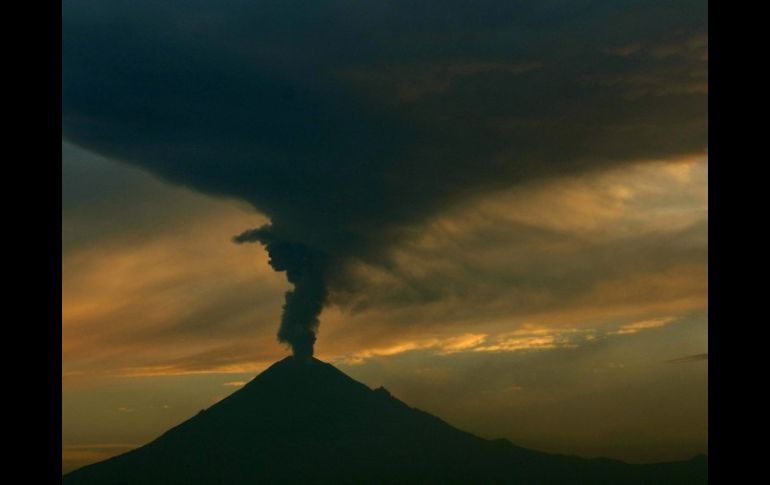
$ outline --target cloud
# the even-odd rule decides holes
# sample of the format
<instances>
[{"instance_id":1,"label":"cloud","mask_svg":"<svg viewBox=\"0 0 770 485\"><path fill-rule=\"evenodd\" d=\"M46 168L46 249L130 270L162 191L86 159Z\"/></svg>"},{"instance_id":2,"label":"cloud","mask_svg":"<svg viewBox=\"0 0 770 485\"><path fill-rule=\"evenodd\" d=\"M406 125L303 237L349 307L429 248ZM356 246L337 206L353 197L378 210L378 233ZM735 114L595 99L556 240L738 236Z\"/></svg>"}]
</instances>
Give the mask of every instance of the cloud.
<instances>
[{"instance_id":1,"label":"cloud","mask_svg":"<svg viewBox=\"0 0 770 485\"><path fill-rule=\"evenodd\" d=\"M609 333L611 334L622 335L633 334L648 329L661 327L676 320L677 318L673 316L666 316L646 320L638 321L623 325L617 330Z\"/></svg>"},{"instance_id":2,"label":"cloud","mask_svg":"<svg viewBox=\"0 0 770 485\"><path fill-rule=\"evenodd\" d=\"M521 329L501 335L485 345L480 345L470 349L475 352L505 352L546 350L560 348L574 348L581 344L594 340L596 331L592 329L555 329L524 325Z\"/></svg>"},{"instance_id":3,"label":"cloud","mask_svg":"<svg viewBox=\"0 0 770 485\"><path fill-rule=\"evenodd\" d=\"M444 355L458 352L469 351L474 351L481 344L485 342L487 338L487 334L464 334L460 335L440 338L428 338L411 341L403 341L393 345L359 350L349 354L332 356L330 360L351 364L360 364L371 358L392 356L408 352L420 350L431 350Z\"/></svg>"},{"instance_id":4,"label":"cloud","mask_svg":"<svg viewBox=\"0 0 770 485\"><path fill-rule=\"evenodd\" d=\"M691 355L674 359L667 361L669 363L686 363L704 361L708 361L708 353L699 354Z\"/></svg>"},{"instance_id":5,"label":"cloud","mask_svg":"<svg viewBox=\"0 0 770 485\"><path fill-rule=\"evenodd\" d=\"M393 309L401 322L441 320L494 319L523 317L550 324L561 321L594 320L604 313L609 319L626 319L631 308L646 308L644 314L679 313L705 304L707 284L707 214L705 162L674 161L630 167L605 174L534 185L522 190L497 193L429 220L412 242L396 245L394 262L386 271L370 266L359 266L356 285L344 299L355 312L376 311L384 307ZM682 173L691 173L691 178L683 178Z\"/></svg>"},{"instance_id":6,"label":"cloud","mask_svg":"<svg viewBox=\"0 0 770 485\"><path fill-rule=\"evenodd\" d=\"M704 49L707 13L705 2L611 4L597 1L583 4L488 0L467 4L439 2L316 2L299 7L292 2L193 1L180 10L173 3L77 0L63 4L63 132L67 141L144 169L166 180L201 192L247 202L270 218L271 250L284 247L306 248L298 263L314 254L312 268L324 263L312 278L299 277L307 266L283 265L296 288L288 296L282 338L308 340L325 297L343 306L358 283L351 268L364 263L387 271L393 264L395 245L411 238L425 222L451 208L490 193L534 181L601 170L643 160L669 159L703 153L707 143L707 95L700 87L705 61L699 54ZM644 55L609 56L606 49L638 42ZM301 330L284 328L300 313Z\"/></svg>"},{"instance_id":7,"label":"cloud","mask_svg":"<svg viewBox=\"0 0 770 485\"><path fill-rule=\"evenodd\" d=\"M248 381L230 381L232 382L227 382L223 384L223 386L234 387L240 387L244 386L247 382Z\"/></svg>"}]
</instances>

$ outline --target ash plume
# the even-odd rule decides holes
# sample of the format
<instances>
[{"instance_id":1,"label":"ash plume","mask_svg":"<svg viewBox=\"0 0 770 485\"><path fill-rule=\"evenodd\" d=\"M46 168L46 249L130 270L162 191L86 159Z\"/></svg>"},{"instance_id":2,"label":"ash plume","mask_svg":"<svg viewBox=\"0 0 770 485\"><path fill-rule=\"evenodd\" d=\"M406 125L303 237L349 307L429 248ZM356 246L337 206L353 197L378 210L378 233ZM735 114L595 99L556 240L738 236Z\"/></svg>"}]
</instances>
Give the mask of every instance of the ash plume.
<instances>
[{"instance_id":1,"label":"ash plume","mask_svg":"<svg viewBox=\"0 0 770 485\"><path fill-rule=\"evenodd\" d=\"M707 3L700 1L622 3L593 0L574 8L560 2L485 0L475 2L342 0L299 2L280 0L189 0L182 9L154 0L73 0L63 3L62 86L63 137L71 143L150 172L164 180L211 195L243 200L268 217L271 225L237 235L236 242L262 242L276 271L284 271L294 288L287 293L279 338L291 345L297 355L310 356L322 306L331 302L345 306L345 295L360 286L346 269L357 262L387 268L392 248L440 211L478 196L539 179L576 174L631 162L703 154L707 143L707 41Z\"/></svg>"},{"instance_id":2,"label":"ash plume","mask_svg":"<svg viewBox=\"0 0 770 485\"><path fill-rule=\"evenodd\" d=\"M271 226L267 225L259 228L246 231L233 238L235 243L260 242L265 246L270 256L269 264L277 271L286 271L288 281L295 287L286 292L281 324L278 334L279 341L290 344L295 357L304 359L312 357L321 310L326 302L328 294L325 281L328 258L322 253L314 250L301 243L290 242L281 240L273 233Z\"/></svg>"}]
</instances>

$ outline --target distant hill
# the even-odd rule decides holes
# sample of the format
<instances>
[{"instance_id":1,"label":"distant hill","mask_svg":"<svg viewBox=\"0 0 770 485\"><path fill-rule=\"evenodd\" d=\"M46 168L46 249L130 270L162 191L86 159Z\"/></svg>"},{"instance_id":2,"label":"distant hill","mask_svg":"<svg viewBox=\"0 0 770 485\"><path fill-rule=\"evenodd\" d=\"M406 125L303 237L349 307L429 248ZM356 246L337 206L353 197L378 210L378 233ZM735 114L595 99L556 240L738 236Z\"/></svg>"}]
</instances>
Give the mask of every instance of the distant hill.
<instances>
[{"instance_id":1,"label":"distant hill","mask_svg":"<svg viewBox=\"0 0 770 485\"><path fill-rule=\"evenodd\" d=\"M318 484L503 484L707 484L708 460L704 455L682 462L635 465L607 459L588 459L538 452L518 447L505 440L486 440L456 429L438 418L404 404L383 388L373 390L349 377L331 365L318 360L302 361L290 357L274 364L238 391L142 447L110 459L78 469L62 478L62 484L165 485L297 483Z\"/></svg>"}]
</instances>

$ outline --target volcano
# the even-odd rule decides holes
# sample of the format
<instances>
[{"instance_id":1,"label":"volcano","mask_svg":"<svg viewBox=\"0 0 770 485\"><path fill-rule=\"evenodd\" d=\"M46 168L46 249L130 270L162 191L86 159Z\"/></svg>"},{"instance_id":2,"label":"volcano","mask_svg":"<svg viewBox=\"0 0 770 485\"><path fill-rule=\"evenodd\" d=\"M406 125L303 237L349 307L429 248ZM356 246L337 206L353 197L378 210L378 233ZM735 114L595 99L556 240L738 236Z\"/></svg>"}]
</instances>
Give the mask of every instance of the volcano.
<instances>
[{"instance_id":1,"label":"volcano","mask_svg":"<svg viewBox=\"0 0 770 485\"><path fill-rule=\"evenodd\" d=\"M606 459L588 459L545 453L518 447L506 440L486 440L455 428L438 418L402 403L382 387L374 390L344 374L333 366L313 358L300 360L289 357L274 364L242 388L146 445L121 455L76 470L62 477L62 484L159 485L194 485L275 483L288 484L480 484L484 483L559 484L707 484L708 459L700 455L688 461L641 465Z\"/></svg>"}]
</instances>

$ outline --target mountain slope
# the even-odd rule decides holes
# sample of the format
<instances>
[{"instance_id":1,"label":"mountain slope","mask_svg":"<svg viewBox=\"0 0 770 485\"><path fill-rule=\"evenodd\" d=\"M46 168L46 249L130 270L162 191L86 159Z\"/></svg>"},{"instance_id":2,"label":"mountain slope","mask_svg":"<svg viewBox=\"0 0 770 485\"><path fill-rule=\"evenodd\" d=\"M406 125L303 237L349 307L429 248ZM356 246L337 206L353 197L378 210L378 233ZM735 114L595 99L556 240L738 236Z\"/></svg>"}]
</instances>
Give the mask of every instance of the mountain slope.
<instances>
[{"instance_id":1,"label":"mountain slope","mask_svg":"<svg viewBox=\"0 0 770 485\"><path fill-rule=\"evenodd\" d=\"M426 413L409 407L381 388L374 391L320 360L301 362L290 357L276 363L235 393L142 447L114 458L79 469L63 477L63 485L90 484L132 485L155 484L174 485L264 483L351 483L424 483L629 484L694 484L707 482L707 458L701 457L685 462L648 465L631 465L612 460L591 460L537 452L517 447L504 440L485 440L461 431Z\"/></svg>"}]
</instances>

